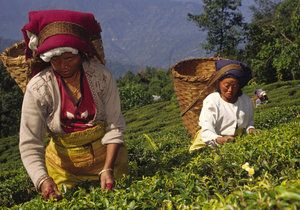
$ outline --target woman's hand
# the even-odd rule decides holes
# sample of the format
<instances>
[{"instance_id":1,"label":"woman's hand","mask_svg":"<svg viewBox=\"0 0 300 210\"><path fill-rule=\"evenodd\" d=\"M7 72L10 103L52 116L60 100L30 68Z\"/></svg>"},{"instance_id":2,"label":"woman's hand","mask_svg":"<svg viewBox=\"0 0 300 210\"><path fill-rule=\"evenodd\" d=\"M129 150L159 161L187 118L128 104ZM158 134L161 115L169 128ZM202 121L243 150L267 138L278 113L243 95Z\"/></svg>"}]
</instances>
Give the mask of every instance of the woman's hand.
<instances>
[{"instance_id":1,"label":"woman's hand","mask_svg":"<svg viewBox=\"0 0 300 210\"><path fill-rule=\"evenodd\" d=\"M253 128L249 128L248 133L251 135L253 135L257 133L255 129Z\"/></svg>"},{"instance_id":2,"label":"woman's hand","mask_svg":"<svg viewBox=\"0 0 300 210\"><path fill-rule=\"evenodd\" d=\"M222 144L233 141L234 139L234 137L232 136L224 136L220 137L217 137L216 141L217 143L222 145Z\"/></svg>"},{"instance_id":3,"label":"woman's hand","mask_svg":"<svg viewBox=\"0 0 300 210\"><path fill-rule=\"evenodd\" d=\"M57 186L53 180L54 179L51 178L47 179L42 183L40 188L42 196L45 200L47 200L53 198L57 200L61 200L62 198L62 196L58 190Z\"/></svg>"},{"instance_id":4,"label":"woman's hand","mask_svg":"<svg viewBox=\"0 0 300 210\"><path fill-rule=\"evenodd\" d=\"M101 188L104 189L112 190L114 186L114 180L113 171L111 170L106 170L100 174Z\"/></svg>"},{"instance_id":5,"label":"woman's hand","mask_svg":"<svg viewBox=\"0 0 300 210\"><path fill-rule=\"evenodd\" d=\"M102 189L106 189L110 190L113 189L114 185L114 176L113 171L114 165L119 149L120 145L118 144L107 144L107 151L106 158L104 166L102 170L99 174L100 178L101 186Z\"/></svg>"}]
</instances>

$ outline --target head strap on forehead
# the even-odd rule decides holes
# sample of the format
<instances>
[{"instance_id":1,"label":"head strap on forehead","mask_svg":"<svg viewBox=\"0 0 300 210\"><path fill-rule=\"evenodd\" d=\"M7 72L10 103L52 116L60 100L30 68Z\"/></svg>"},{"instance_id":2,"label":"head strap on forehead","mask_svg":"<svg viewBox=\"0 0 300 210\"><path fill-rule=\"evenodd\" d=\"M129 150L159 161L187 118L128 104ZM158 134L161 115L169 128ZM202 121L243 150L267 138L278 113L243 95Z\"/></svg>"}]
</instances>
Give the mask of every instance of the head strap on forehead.
<instances>
[{"instance_id":1,"label":"head strap on forehead","mask_svg":"<svg viewBox=\"0 0 300 210\"><path fill-rule=\"evenodd\" d=\"M62 34L68 34L73 35L85 40L89 40L88 34L86 30L81 26L77 24L68 22L60 21L56 22L53 22L47 25L43 28L39 34L39 44L43 43L47 38L55 35Z\"/></svg>"},{"instance_id":2,"label":"head strap on forehead","mask_svg":"<svg viewBox=\"0 0 300 210\"><path fill-rule=\"evenodd\" d=\"M223 67L219 70L215 72L215 73L210 79L208 83L208 86L210 86L214 85L216 81L220 79L225 73L231 70L237 70L242 71L242 67L238 64L230 64L228 65L227 65Z\"/></svg>"},{"instance_id":3,"label":"head strap on forehead","mask_svg":"<svg viewBox=\"0 0 300 210\"><path fill-rule=\"evenodd\" d=\"M224 74L230 70L238 70L242 71L242 69L240 65L236 64L231 64L227 65L223 67L218 71L218 75L220 75L220 76Z\"/></svg>"}]
</instances>

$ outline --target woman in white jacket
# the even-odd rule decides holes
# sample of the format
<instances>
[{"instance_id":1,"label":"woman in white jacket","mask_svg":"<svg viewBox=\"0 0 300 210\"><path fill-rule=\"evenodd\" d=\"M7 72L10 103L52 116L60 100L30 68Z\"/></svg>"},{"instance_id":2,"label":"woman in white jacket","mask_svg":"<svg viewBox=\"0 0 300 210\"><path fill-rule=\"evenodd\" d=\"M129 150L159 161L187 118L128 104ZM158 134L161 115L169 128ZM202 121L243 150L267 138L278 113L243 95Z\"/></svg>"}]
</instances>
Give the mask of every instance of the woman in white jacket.
<instances>
[{"instance_id":1,"label":"woman in white jacket","mask_svg":"<svg viewBox=\"0 0 300 210\"><path fill-rule=\"evenodd\" d=\"M115 177L120 177L127 172L127 153L124 143L123 133L125 125L120 106L120 100L116 84L111 74L104 66L104 58L95 44L101 44L100 27L92 14L65 10L48 10L46 11L33 11L29 13L29 22L22 29L26 45L26 55L28 59L33 59L43 64L34 67L48 66L44 68L33 68L33 77L27 85L23 101L20 130L20 141L19 145L22 161L37 190L41 192L42 196L46 199L53 197L57 199L61 198L59 190L62 186L70 188L84 181L100 181L101 188L112 189ZM46 148L43 142L47 132L50 140Z\"/></svg>"},{"instance_id":2,"label":"woman in white jacket","mask_svg":"<svg viewBox=\"0 0 300 210\"><path fill-rule=\"evenodd\" d=\"M243 133L252 133L255 131L253 117L253 104L250 98L244 94L243 94L241 89L246 85L251 78L251 70L244 64L238 61L232 60L218 60L216 63L216 72L214 76L216 80L216 92L211 93L204 99L202 108L199 119L200 130L196 134L190 148L190 152L201 148L208 145L214 147L234 140L234 137Z\"/></svg>"}]
</instances>

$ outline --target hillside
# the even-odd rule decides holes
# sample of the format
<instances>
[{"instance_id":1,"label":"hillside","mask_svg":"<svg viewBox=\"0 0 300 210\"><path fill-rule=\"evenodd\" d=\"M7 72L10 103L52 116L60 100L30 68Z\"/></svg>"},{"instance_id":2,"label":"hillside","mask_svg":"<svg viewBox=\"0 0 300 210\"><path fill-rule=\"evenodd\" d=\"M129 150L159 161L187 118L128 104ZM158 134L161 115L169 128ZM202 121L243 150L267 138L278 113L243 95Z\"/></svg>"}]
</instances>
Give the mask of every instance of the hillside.
<instances>
[{"instance_id":1,"label":"hillside","mask_svg":"<svg viewBox=\"0 0 300 210\"><path fill-rule=\"evenodd\" d=\"M102 191L96 186L88 188L85 184L73 191L68 191L61 202L45 202L36 194L20 161L17 146L17 136L0 139L0 181L0 205L8 207L18 204L11 209L138 209L255 209L295 209L300 208L300 164L299 153L300 131L300 81L289 81L260 86L254 84L245 88L247 94L252 95L254 89L259 87L267 90L270 99L270 103L255 109L255 126L262 131L254 136L245 136L238 138L236 142L224 145L217 150L206 149L191 154L187 152L191 140L181 122L177 101L159 102L139 108L132 109L124 113L128 128L126 134L126 139L130 161L130 175L119 181L114 191L110 192ZM251 177L241 166L247 162L254 167L255 173Z\"/></svg>"},{"instance_id":2,"label":"hillside","mask_svg":"<svg viewBox=\"0 0 300 210\"><path fill-rule=\"evenodd\" d=\"M147 66L167 68L171 65L184 58L189 57L206 55L201 48L201 44L206 38L205 32L199 30L195 24L187 20L187 14L190 13L200 14L202 7L201 1L150 0L89 0L85 1L77 0L62 1L58 0L11 0L9 1L1 1L0 6L2 10L0 16L0 35L1 39L7 39L18 40L22 39L20 29L26 22L28 18L27 14L30 10L53 9L68 9L92 12L101 24L103 30L102 34L103 38L106 57L109 62L114 64L110 66L117 76L128 70L128 66L134 72ZM241 9L245 15L247 20L250 16L248 7L255 1L246 1ZM0 51L8 46L0 45Z\"/></svg>"}]
</instances>

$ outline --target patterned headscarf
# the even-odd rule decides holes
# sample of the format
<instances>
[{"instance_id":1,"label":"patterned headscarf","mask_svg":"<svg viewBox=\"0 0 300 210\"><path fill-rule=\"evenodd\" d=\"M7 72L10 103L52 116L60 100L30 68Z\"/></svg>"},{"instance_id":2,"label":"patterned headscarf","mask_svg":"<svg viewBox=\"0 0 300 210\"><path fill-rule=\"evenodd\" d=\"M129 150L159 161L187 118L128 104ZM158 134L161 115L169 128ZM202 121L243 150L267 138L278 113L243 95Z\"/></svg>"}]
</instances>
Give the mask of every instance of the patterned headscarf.
<instances>
[{"instance_id":1,"label":"patterned headscarf","mask_svg":"<svg viewBox=\"0 0 300 210\"><path fill-rule=\"evenodd\" d=\"M220 77L219 81L229 77L238 79L241 88L243 88L249 82L252 77L252 73L250 68L245 64L239 61L235 60L217 60L215 64L216 64L216 71L219 71L225 68L228 68L226 72Z\"/></svg>"}]
</instances>

